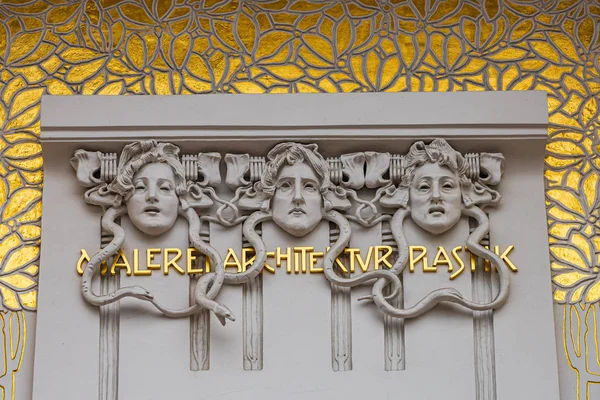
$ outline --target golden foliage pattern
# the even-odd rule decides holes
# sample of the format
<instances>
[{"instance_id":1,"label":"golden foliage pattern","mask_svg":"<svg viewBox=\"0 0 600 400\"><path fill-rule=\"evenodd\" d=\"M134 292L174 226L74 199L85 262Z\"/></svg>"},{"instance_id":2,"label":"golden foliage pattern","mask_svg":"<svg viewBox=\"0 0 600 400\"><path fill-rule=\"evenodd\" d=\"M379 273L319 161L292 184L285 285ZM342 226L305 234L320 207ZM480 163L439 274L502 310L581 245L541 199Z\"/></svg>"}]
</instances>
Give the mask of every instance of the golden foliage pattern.
<instances>
[{"instance_id":1,"label":"golden foliage pattern","mask_svg":"<svg viewBox=\"0 0 600 400\"><path fill-rule=\"evenodd\" d=\"M25 350L27 336L26 327L26 319L23 311L17 312L12 311L5 313L0 313L1 337L2 350L0 350L0 365L2 365L0 372L0 387L2 391L2 399L9 399L14 400L15 375L18 373L21 367Z\"/></svg>"},{"instance_id":2,"label":"golden foliage pattern","mask_svg":"<svg viewBox=\"0 0 600 400\"><path fill-rule=\"evenodd\" d=\"M98 94L103 95L142 94L257 93L503 90L542 90L548 93L550 125L546 164L548 217L555 301L571 311L574 303L588 309L600 301L599 179L600 3L587 0L328 0L81 0L3 0L0 5L0 162L0 307L6 312L36 309L41 207L42 161L39 139L40 95Z\"/></svg>"},{"instance_id":3,"label":"golden foliage pattern","mask_svg":"<svg viewBox=\"0 0 600 400\"><path fill-rule=\"evenodd\" d=\"M568 363L575 372L576 378L575 394L577 399L586 400L593 399L590 395L590 385L600 384L600 358L596 356L600 353L600 345L598 341L598 336L600 332L600 303L581 302L579 303L565 306L563 315L562 328L565 353Z\"/></svg>"}]
</instances>

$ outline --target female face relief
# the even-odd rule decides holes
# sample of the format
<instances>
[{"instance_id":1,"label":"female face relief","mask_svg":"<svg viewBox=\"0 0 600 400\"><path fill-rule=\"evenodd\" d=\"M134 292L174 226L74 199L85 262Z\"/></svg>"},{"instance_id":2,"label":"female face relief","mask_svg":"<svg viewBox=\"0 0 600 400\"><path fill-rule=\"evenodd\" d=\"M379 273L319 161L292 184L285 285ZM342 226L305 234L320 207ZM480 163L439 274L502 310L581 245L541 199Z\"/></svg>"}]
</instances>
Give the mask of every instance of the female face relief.
<instances>
[{"instance_id":1,"label":"female face relief","mask_svg":"<svg viewBox=\"0 0 600 400\"><path fill-rule=\"evenodd\" d=\"M304 162L299 162L293 165L285 165L279 172L276 189L272 199L272 210L274 222L285 231L296 237L301 237L311 232L321 220L322 197L319 189L320 185L318 176L310 165Z\"/></svg>"},{"instance_id":2,"label":"female face relief","mask_svg":"<svg viewBox=\"0 0 600 400\"><path fill-rule=\"evenodd\" d=\"M141 231L152 236L157 236L167 231L174 225L178 214L179 200L175 190L175 177L172 169L167 163L150 163L141 167L134 176L133 181L134 190L132 195L127 199L126 204L128 215L133 224Z\"/></svg>"},{"instance_id":3,"label":"female face relief","mask_svg":"<svg viewBox=\"0 0 600 400\"><path fill-rule=\"evenodd\" d=\"M452 228L459 220L461 216L462 198L458 175L445 166L441 166L437 163L426 163L415 169L413 179L411 183L409 196L411 212L411 216L417 225L429 232L435 234L440 234Z\"/></svg>"}]
</instances>

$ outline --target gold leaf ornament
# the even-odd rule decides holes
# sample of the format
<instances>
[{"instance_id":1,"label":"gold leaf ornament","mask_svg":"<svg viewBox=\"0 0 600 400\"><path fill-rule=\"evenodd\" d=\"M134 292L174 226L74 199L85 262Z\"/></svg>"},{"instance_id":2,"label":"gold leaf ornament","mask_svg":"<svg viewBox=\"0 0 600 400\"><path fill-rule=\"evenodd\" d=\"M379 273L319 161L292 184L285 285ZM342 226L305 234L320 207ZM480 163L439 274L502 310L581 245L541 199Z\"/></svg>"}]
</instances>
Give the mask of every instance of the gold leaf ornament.
<instances>
[{"instance_id":1,"label":"gold leaf ornament","mask_svg":"<svg viewBox=\"0 0 600 400\"><path fill-rule=\"evenodd\" d=\"M593 275L584 273L576 272L566 272L568 273L559 274L554 277L553 280L556 284L563 288L570 288L576 285L576 284L584 282L586 280L593 279Z\"/></svg>"},{"instance_id":2,"label":"gold leaf ornament","mask_svg":"<svg viewBox=\"0 0 600 400\"><path fill-rule=\"evenodd\" d=\"M2 220L6 221L10 219L17 218L29 209L36 202L41 199L41 191L36 188L23 188L16 191L8 200L4 208Z\"/></svg>"},{"instance_id":3,"label":"gold leaf ornament","mask_svg":"<svg viewBox=\"0 0 600 400\"><path fill-rule=\"evenodd\" d=\"M2 261L0 272L0 294L2 298L2 303L0 307L6 310L18 311L25 309L31 310L36 308L37 281L34 277L37 273L36 269L29 268L32 263L38 260L39 252L39 247L35 245L19 247L9 252L7 256Z\"/></svg>"},{"instance_id":4,"label":"gold leaf ornament","mask_svg":"<svg viewBox=\"0 0 600 400\"><path fill-rule=\"evenodd\" d=\"M245 53L250 55L254 53L254 47L257 40L257 34L258 30L255 21L249 15L244 12L239 12L236 16L235 30L236 36L241 43L241 47L244 49Z\"/></svg>"}]
</instances>

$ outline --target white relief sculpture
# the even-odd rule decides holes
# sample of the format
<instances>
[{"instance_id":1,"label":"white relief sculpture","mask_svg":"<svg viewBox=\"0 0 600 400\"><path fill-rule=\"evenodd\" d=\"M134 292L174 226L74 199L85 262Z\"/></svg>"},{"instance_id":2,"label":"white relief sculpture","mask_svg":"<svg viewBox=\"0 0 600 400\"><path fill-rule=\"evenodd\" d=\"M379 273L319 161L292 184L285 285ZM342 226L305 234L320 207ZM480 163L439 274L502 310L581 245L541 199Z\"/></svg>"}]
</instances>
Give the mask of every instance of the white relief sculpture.
<instances>
[{"instance_id":1,"label":"white relief sculpture","mask_svg":"<svg viewBox=\"0 0 600 400\"><path fill-rule=\"evenodd\" d=\"M433 234L439 234L445 232L454 226L463 215L471 217L477 222L477 226L467 238L466 245L475 255L489 261L499 273L500 285L498 293L492 301L479 303L466 299L458 290L451 288L444 288L433 291L411 307L405 309L392 306L382 293L386 283L382 278L374 284L371 298L383 313L400 318L413 318L423 314L441 302L452 302L474 311L482 311L491 310L502 306L508 297L510 280L508 268L498 255L483 247L480 243L489 230L489 220L482 207L496 204L501 196L482 182L482 177L489 182L499 182L503 169L503 157L498 154L486 154L487 163L483 175L479 165L475 168L468 158L455 151L444 139L436 139L427 145L423 142L417 142L412 145L404 160L404 171L399 185L388 185L379 202L385 207L398 208L391 220L391 228L398 246L398 258L391 271L397 274L401 274L408 262L408 245L403 232L403 222L408 214L420 227Z\"/></svg>"},{"instance_id":2,"label":"white relief sculpture","mask_svg":"<svg viewBox=\"0 0 600 400\"><path fill-rule=\"evenodd\" d=\"M415 318L443 302L452 302L474 311L491 310L501 306L508 297L509 280L508 269L498 256L483 247L480 242L489 230L489 220L481 208L497 203L501 196L488 186L499 183L503 170L503 155L486 153L462 155L440 138L428 144L415 142L407 155L369 152L349 154L326 160L318 151L318 145L287 142L278 144L263 158L229 154L225 156L227 175L225 182L236 193L230 201L219 198L213 187L220 183L219 153L209 153L179 158L179 148L171 144L149 141L135 142L124 147L117 166L116 155L107 156L97 152L77 151L72 161L82 185L89 188L85 195L86 202L106 208L101 225L114 239L91 258L82 276L82 292L85 300L97 306L109 304L125 297L133 297L149 302L167 316L176 318L189 316L203 309L212 311L224 326L226 319L234 321L235 317L228 307L218 302L216 298L224 284L248 284L261 274L267 255L265 245L257 230L257 225L269 220L294 237L302 237L310 233L324 219L335 225L339 232L324 258L324 275L334 288L349 288L374 281L370 298L387 317ZM140 231L152 236L161 235L173 226L179 215L188 219L190 244L210 259L214 269L197 280L193 297L196 303L182 310L172 310L159 303L150 292L139 286L122 287L106 294L96 295L91 288L91 280L99 271L101 263L119 250L124 240L124 231L114 220L125 213ZM490 301L480 303L469 300L454 288L443 288L431 292L416 304L406 309L398 298L403 291L399 276L408 263L408 244L403 232L403 221L409 215L419 227L435 235L448 231L464 216L472 217L478 224L466 240L467 245L474 254L489 261L499 271L500 287L498 294ZM335 260L348 245L351 233L349 219L367 227L388 220L398 249L395 265L389 270L376 270L357 275L339 274L334 268ZM256 253L253 264L241 273L226 272L220 255L200 238L201 221L214 221L229 227L243 222L243 236ZM355 193L364 186L378 190L372 199L364 200ZM197 214L217 202L216 216ZM398 210L392 215L380 211L381 207Z\"/></svg>"},{"instance_id":3,"label":"white relief sculpture","mask_svg":"<svg viewBox=\"0 0 600 400\"><path fill-rule=\"evenodd\" d=\"M176 183L176 178L171 165L164 163L149 163L140 168L133 177L132 188L127 187L124 192L129 194L125 198L127 213L131 221L140 231L152 236L160 235L170 229L174 224L178 215L177 210L179 205L179 201L176 191L176 186L183 185L182 183ZM116 190L117 185L113 185L112 190Z\"/></svg>"},{"instance_id":4,"label":"white relief sculpture","mask_svg":"<svg viewBox=\"0 0 600 400\"><path fill-rule=\"evenodd\" d=\"M264 209L271 209L274 222L285 231L296 237L301 237L306 235L314 229L322 219L321 210L326 202L328 207L333 207L334 202L337 208L345 209L350 207L350 202L343 196L331 191L334 187L329 178L327 162L316 151L317 145L300 145L293 143L283 143L274 147L269 153L265 169L260 181L256 186L256 191L259 196L267 196L260 206ZM240 208L252 209L252 196L248 195L240 200Z\"/></svg>"},{"instance_id":5,"label":"white relief sculpture","mask_svg":"<svg viewBox=\"0 0 600 400\"><path fill-rule=\"evenodd\" d=\"M238 203L240 209L249 210L261 210L265 220L272 219L279 227L297 237L303 236L311 232L321 219L329 220L340 228L340 234L338 239L324 256L324 274L330 282L343 287L354 287L379 277L392 284L393 290L389 298L396 296L400 286L399 278L388 270L376 270L348 278L341 277L335 272L334 262L348 244L351 232L349 222L340 211L350 210L351 204L347 197L358 198L354 190L335 185L330 178L331 173L328 163L319 152L317 144L303 144L291 142L277 144L269 153L261 179L252 186L246 188ZM260 247L265 248L260 237L248 237L244 229L244 236L254 245L251 239L260 239ZM264 263L264 259L259 260L257 247L257 257L254 264ZM240 179L232 177L232 182ZM361 162L360 157L356 162ZM276 218L275 213L279 214Z\"/></svg>"},{"instance_id":6,"label":"white relief sculpture","mask_svg":"<svg viewBox=\"0 0 600 400\"><path fill-rule=\"evenodd\" d=\"M208 256L217 270L222 264L221 256L209 245L200 239L200 219L196 210L205 209L214 203L210 196L216 197L206 184L221 180L213 175L219 169L205 166L200 175L204 176L203 182L186 181L186 169L179 158L179 149L176 145L149 140L132 143L124 147L117 166L114 162L114 157L105 162L100 152L77 151L71 162L77 173L78 180L84 187L94 186L86 192L85 199L87 203L105 208L101 226L113 237L110 243L96 253L85 268L82 278L82 293L85 300L96 306L101 306L115 302L124 297L132 297L149 302L165 315L174 318L186 317L198 311L200 307L196 304L182 310L173 310L166 307L154 298L151 292L139 286L131 286L119 288L107 294L96 294L91 288L92 279L98 274L101 263L117 253L122 246L125 239L125 231L114 221L120 216L128 214L133 224L142 232L149 235L160 235L172 227L178 215L185 217L189 223L189 233L190 243L199 251ZM220 158L211 157L212 164L218 164Z\"/></svg>"},{"instance_id":7,"label":"white relief sculpture","mask_svg":"<svg viewBox=\"0 0 600 400\"><path fill-rule=\"evenodd\" d=\"M296 237L301 237L306 235L312 231L318 225L321 220L321 205L322 199L318 187L319 186L318 177L312 168L305 163L298 163L298 165L287 165L282 168L278 175L275 192L272 199L273 221L285 231Z\"/></svg>"},{"instance_id":8,"label":"white relief sculpture","mask_svg":"<svg viewBox=\"0 0 600 400\"><path fill-rule=\"evenodd\" d=\"M411 217L416 224L428 232L435 234L440 234L452 228L459 220L461 216L461 191L457 173L448 168L437 163L428 162L415 169L409 191Z\"/></svg>"},{"instance_id":9,"label":"white relief sculpture","mask_svg":"<svg viewBox=\"0 0 600 400\"><path fill-rule=\"evenodd\" d=\"M340 213L349 210L351 206L348 197L359 200L354 189L360 189L364 184L363 166L365 162L364 153L355 153L325 160L319 152L316 144L303 144L289 142L276 145L268 154L266 162L259 158L246 155L226 155L225 160L228 166L227 181L233 190L243 181L246 185L236 190L235 201L241 210L271 212L275 224L293 236L302 237L312 232L323 218L333 223L335 233L332 237L331 248L324 259L324 271L332 287L332 367L335 371L352 369L351 352L351 335L350 288L380 277L391 282L394 290L399 290L400 279L386 270L372 271L355 277L340 275L334 266L334 261L348 244L350 237L350 226L346 218ZM259 337L263 327L257 326L258 331L248 332L252 337ZM265 262L257 257L254 264Z\"/></svg>"}]
</instances>

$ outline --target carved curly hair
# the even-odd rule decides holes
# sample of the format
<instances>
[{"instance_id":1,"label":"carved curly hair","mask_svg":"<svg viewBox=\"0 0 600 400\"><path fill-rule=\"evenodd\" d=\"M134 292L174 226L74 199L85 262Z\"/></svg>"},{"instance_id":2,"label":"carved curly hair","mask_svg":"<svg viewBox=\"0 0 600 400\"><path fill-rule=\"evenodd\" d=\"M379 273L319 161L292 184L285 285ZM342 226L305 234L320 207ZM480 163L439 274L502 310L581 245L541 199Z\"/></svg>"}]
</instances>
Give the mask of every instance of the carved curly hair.
<instances>
[{"instance_id":1,"label":"carved curly hair","mask_svg":"<svg viewBox=\"0 0 600 400\"><path fill-rule=\"evenodd\" d=\"M275 191L277 182L277 175L284 164L290 165L305 162L312 167L320 179L321 183L320 192L323 193L330 189L335 188L330 179L328 163L318 151L318 144L302 144L291 142L285 142L277 145L268 153L264 172L258 185L258 189L269 195L273 195Z\"/></svg>"},{"instance_id":2,"label":"carved curly hair","mask_svg":"<svg viewBox=\"0 0 600 400\"><path fill-rule=\"evenodd\" d=\"M446 166L452 171L457 173L461 182L468 182L470 181L466 174L468 169L468 164L462 155L451 147L444 139L434 139L431 143L427 145L422 141L415 142L411 147L405 159L405 172L402 178L401 186L408 187L413 180L415 170L426 163L436 163L442 166Z\"/></svg>"},{"instance_id":3,"label":"carved curly hair","mask_svg":"<svg viewBox=\"0 0 600 400\"><path fill-rule=\"evenodd\" d=\"M129 144L125 146L120 156L116 178L108 185L108 190L121 195L126 200L130 197L134 190L133 179L136 172L145 165L151 163L165 163L171 167L174 173L175 179L175 192L179 195L186 193L186 187L185 170L179 158L179 147L169 143L158 143L153 140L146 140Z\"/></svg>"}]
</instances>

